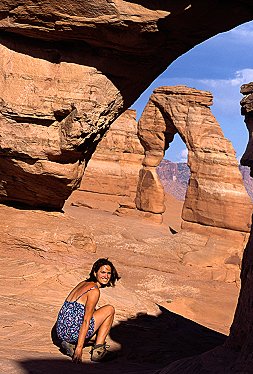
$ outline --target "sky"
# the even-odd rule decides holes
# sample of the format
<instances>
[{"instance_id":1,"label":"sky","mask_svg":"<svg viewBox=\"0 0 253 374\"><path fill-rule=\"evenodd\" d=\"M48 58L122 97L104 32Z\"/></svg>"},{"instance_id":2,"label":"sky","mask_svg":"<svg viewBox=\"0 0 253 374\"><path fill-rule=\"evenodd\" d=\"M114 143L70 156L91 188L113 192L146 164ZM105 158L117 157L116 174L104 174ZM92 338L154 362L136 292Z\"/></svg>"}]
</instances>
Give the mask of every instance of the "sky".
<instances>
[{"instance_id":1,"label":"sky","mask_svg":"<svg viewBox=\"0 0 253 374\"><path fill-rule=\"evenodd\" d=\"M253 21L239 26L227 32L219 34L196 46L191 50L178 58L157 78L132 106L137 112L137 118L138 120L148 100L154 89L160 86L165 86L184 85L202 90L209 91L214 95L214 103L211 107L212 112L216 118L220 125L226 138L231 141L236 152L236 156L239 161L245 149L248 139L248 132L244 122L244 118L240 112L240 101L243 97L240 93L240 85L253 81ZM177 133L164 157L174 162L187 162L187 150L185 145Z\"/></svg>"}]
</instances>

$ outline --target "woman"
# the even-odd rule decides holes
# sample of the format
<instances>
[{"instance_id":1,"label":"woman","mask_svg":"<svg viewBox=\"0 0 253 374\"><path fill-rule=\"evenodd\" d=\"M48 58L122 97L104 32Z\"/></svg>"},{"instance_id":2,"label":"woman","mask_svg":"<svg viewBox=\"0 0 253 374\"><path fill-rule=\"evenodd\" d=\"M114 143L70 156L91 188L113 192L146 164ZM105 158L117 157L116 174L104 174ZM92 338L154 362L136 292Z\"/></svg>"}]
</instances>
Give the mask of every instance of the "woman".
<instances>
[{"instance_id":1,"label":"woman","mask_svg":"<svg viewBox=\"0 0 253 374\"><path fill-rule=\"evenodd\" d=\"M91 353L91 361L101 361L108 358L108 352L106 348L105 340L112 326L115 311L113 306L107 305L95 310L97 304L100 296L100 288L114 286L116 281L120 278L113 264L106 258L100 258L93 265L88 279L79 283L70 293L59 312L56 324L57 335L62 341L61 345L65 350L67 354L71 356L74 362L81 362L82 356L82 351L85 339L90 339L96 332L96 341Z\"/></svg>"}]
</instances>

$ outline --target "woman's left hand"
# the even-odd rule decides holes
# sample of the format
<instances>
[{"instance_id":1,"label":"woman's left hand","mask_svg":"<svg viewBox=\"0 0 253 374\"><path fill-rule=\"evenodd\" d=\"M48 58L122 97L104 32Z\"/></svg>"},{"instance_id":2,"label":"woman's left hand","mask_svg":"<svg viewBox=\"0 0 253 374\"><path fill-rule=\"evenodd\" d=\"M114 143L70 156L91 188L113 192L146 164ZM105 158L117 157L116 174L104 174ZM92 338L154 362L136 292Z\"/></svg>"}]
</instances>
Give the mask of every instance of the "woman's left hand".
<instances>
[{"instance_id":1,"label":"woman's left hand","mask_svg":"<svg viewBox=\"0 0 253 374\"><path fill-rule=\"evenodd\" d=\"M82 361L82 348L76 347L75 350L74 354L72 358L72 361L75 363L81 363Z\"/></svg>"}]
</instances>

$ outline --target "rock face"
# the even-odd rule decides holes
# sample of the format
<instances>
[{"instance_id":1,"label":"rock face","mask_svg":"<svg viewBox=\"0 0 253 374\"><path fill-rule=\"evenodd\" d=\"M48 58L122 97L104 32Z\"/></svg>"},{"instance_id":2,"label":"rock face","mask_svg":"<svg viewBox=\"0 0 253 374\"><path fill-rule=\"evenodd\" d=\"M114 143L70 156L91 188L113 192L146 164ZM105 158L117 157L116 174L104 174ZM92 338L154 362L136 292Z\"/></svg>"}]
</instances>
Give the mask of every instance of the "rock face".
<instances>
[{"instance_id":1,"label":"rock face","mask_svg":"<svg viewBox=\"0 0 253 374\"><path fill-rule=\"evenodd\" d=\"M126 214L137 215L161 222L165 206L164 189L156 170L163 169L163 164L169 163L164 160L159 164L176 131L184 139L189 151L189 167L181 165L181 172L174 170L173 175L179 174L187 191L183 212L186 208L186 219L183 215L182 230L173 236L174 249L182 263L197 266L209 271L211 279L229 282L238 282L242 255L248 236L252 203L246 192L231 143L226 140L208 105L212 98L210 93L184 87L161 87L155 91L145 109L138 124L138 132L134 112L129 110L124 113L115 122L97 148L88 165L80 188L69 198L73 205L81 205L113 211L117 214ZM181 175L185 168L189 168L187 177ZM247 226L243 214L248 217ZM130 128L131 132L125 131Z\"/></svg>"},{"instance_id":2,"label":"rock face","mask_svg":"<svg viewBox=\"0 0 253 374\"><path fill-rule=\"evenodd\" d=\"M18 202L35 207L41 206L53 209L61 209L65 200L80 183L87 162L103 135L117 116L130 106L159 73L180 55L207 38L251 19L253 12L250 1L230 1L229 7L209 1L204 4L198 0L189 3L185 1L165 4L154 2L99 1L91 0L82 3L76 0L66 1L26 0L3 0L0 5L0 128L1 132L0 155L0 201ZM145 177L157 182L150 172ZM140 204L144 204L144 196Z\"/></svg>"},{"instance_id":3,"label":"rock face","mask_svg":"<svg viewBox=\"0 0 253 374\"><path fill-rule=\"evenodd\" d=\"M145 157L142 169L156 173L155 169L161 161L165 152L177 131L188 147L188 164L190 168L191 174L182 215L184 221L183 227L187 228L188 223L195 223L201 225L215 227L244 232L249 232L252 209L252 204L243 184L242 178L238 166L234 150L230 142L225 138L219 125L212 114L209 107L212 103L212 96L209 92L200 91L183 86L161 87L154 91L139 121L139 134L145 149ZM140 179L138 193L147 195L147 191L140 186L144 183Z\"/></svg>"},{"instance_id":4,"label":"rock face","mask_svg":"<svg viewBox=\"0 0 253 374\"><path fill-rule=\"evenodd\" d=\"M227 341L226 346L233 350L235 349L238 353L237 361L235 365L241 372L251 370L252 364L252 346L253 342L252 331L252 326L253 322L252 315L252 306L253 304L252 299L253 275L252 264L253 242L253 230L251 229L250 239L244 252L244 254L241 275L242 286L238 304L233 324L232 324L230 336ZM249 166L251 171L251 177L253 174L253 151L252 136L253 114L253 82L243 85L241 88L241 93L245 95L241 102L242 109L242 113L245 117L245 122L249 132L249 141L245 152L241 160L241 164L244 165Z\"/></svg>"},{"instance_id":5,"label":"rock face","mask_svg":"<svg viewBox=\"0 0 253 374\"><path fill-rule=\"evenodd\" d=\"M5 253L18 253L22 258L22 253L27 251L38 255L42 258L50 258L51 254L56 254L61 257L62 254L73 254L80 253L80 256L85 256L86 253L92 253L96 252L96 244L92 234L86 227L81 227L72 217L64 215L59 212L49 212L30 210L18 210L12 207L7 207L0 204L0 218L1 240L1 247L5 249Z\"/></svg>"},{"instance_id":6,"label":"rock face","mask_svg":"<svg viewBox=\"0 0 253 374\"><path fill-rule=\"evenodd\" d=\"M127 110L113 123L108 132L99 144L87 166L85 173L78 191L74 192L71 198L72 204L83 205L90 203L94 199L99 206L92 206L99 207L106 201L114 202L117 212L124 210L136 208L135 202L136 192L139 176L139 174L144 156L144 150L137 135L137 129L136 112L133 110Z\"/></svg>"},{"instance_id":7,"label":"rock face","mask_svg":"<svg viewBox=\"0 0 253 374\"><path fill-rule=\"evenodd\" d=\"M120 205L116 213L127 213L131 209L160 221L165 210L164 197L164 189L156 170L162 169L161 163L165 152L177 131L185 142L189 151L188 162L190 170L190 180L185 179L184 184L187 190L183 212L183 227L200 232L202 227L204 231L209 227L238 231L239 235L240 249L244 245L245 237L241 232L245 233L249 232L252 204L244 186L232 145L224 136L220 127L211 112L209 107L212 103L212 97L210 93L182 86L162 87L155 90L138 123L138 131L134 112L129 110L120 116L115 122L97 148L87 167L79 192L75 194L72 199L78 204L95 194L97 200L111 200Z\"/></svg>"},{"instance_id":8,"label":"rock face","mask_svg":"<svg viewBox=\"0 0 253 374\"><path fill-rule=\"evenodd\" d=\"M212 103L212 95L208 92L201 91L183 86L174 87L161 87L155 90L151 96L138 123L139 135L142 144L145 150L145 156L137 190L136 204L138 209L150 211L149 201L155 201L157 209L156 214L163 213L164 196L161 192L161 182L152 185L152 190L145 188L147 184L151 185L147 177L151 175L158 179L156 170L162 159L166 150L177 132L185 142L188 150L188 165L190 169L190 178L182 213L182 230L172 237L177 253L183 264L211 269L213 280L223 280L229 282L239 282L239 277L242 255L249 235L252 210L252 202L245 189L232 145L224 136L209 107Z\"/></svg>"},{"instance_id":9,"label":"rock face","mask_svg":"<svg viewBox=\"0 0 253 374\"><path fill-rule=\"evenodd\" d=\"M1 60L0 97L0 126L1 130L0 149L1 160L0 165L0 200L21 202L33 206L46 207L54 209L60 209L72 190L76 188L81 180L86 162L100 137L93 126L95 122L102 132L107 128L110 121L115 115L113 107L110 112L105 103L113 92L113 84L107 79L95 73L96 68L84 66L81 62L67 62L74 51L70 49L62 51L60 45L58 51L64 61L55 63L51 54L56 52L37 45L28 46L23 40L19 40L19 49L15 49L16 41L6 37L0 47ZM96 93L96 87L104 86L104 92ZM88 120L85 114L92 112ZM88 88L91 79L93 88Z\"/></svg>"}]
</instances>

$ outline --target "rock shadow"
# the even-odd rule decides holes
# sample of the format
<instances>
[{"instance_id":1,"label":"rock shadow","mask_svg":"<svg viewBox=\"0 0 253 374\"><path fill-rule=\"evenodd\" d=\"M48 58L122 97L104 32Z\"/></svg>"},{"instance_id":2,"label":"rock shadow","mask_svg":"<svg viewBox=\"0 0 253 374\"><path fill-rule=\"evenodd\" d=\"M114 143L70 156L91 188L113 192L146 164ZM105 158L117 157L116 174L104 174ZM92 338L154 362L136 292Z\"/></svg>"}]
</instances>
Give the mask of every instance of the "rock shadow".
<instances>
[{"instance_id":1,"label":"rock shadow","mask_svg":"<svg viewBox=\"0 0 253 374\"><path fill-rule=\"evenodd\" d=\"M159 305L161 313L157 316L153 316L145 314L140 314L133 318L123 321L112 329L110 335L113 340L121 343L121 354L130 361L141 362L146 362L154 364L158 364L162 367L181 358L187 357L205 352L215 347L224 343L226 336L172 312Z\"/></svg>"},{"instance_id":2,"label":"rock shadow","mask_svg":"<svg viewBox=\"0 0 253 374\"><path fill-rule=\"evenodd\" d=\"M177 231L170 226L169 227L170 234L171 233L174 235L178 233L178 231Z\"/></svg>"},{"instance_id":3,"label":"rock shadow","mask_svg":"<svg viewBox=\"0 0 253 374\"><path fill-rule=\"evenodd\" d=\"M86 369L90 372L97 374L103 373L105 370L111 374L138 374L151 374L177 360L188 357L200 354L212 349L224 343L226 336L181 316L171 312L160 305L160 314L156 316L145 314L139 314L135 317L122 321L111 329L110 337L116 342L120 344L121 348L118 352L118 357L111 362L96 364L85 362L79 365L72 364L71 360L67 359L63 356L62 360L46 359L34 359L24 360L19 362L23 370L23 374L52 374L56 372L63 374L72 373L83 373Z\"/></svg>"}]
</instances>

